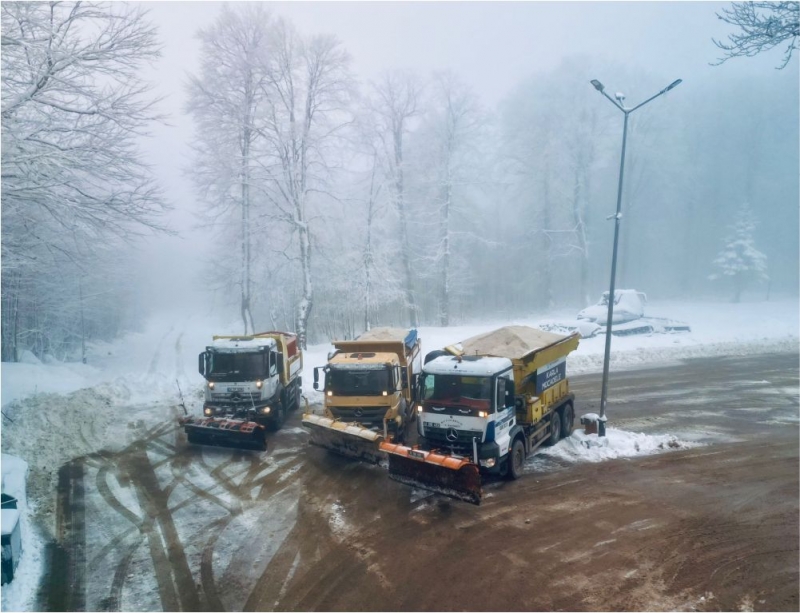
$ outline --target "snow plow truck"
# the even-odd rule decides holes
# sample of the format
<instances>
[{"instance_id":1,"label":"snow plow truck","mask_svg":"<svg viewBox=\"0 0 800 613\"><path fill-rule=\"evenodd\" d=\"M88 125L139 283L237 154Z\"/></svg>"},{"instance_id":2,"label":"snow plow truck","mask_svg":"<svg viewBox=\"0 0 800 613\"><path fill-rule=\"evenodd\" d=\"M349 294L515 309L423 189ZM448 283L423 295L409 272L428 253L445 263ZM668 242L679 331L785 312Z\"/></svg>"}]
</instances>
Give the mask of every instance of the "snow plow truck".
<instances>
[{"instance_id":1,"label":"snow plow truck","mask_svg":"<svg viewBox=\"0 0 800 613\"><path fill-rule=\"evenodd\" d=\"M380 449L389 455L389 478L479 505L482 497L482 474L493 474L515 479L521 476L525 459L543 444L552 445L572 433L574 421L574 400L566 375L566 356L578 346L580 335L576 333L565 336L523 326L509 326L468 339L458 344L428 354L418 381L416 410L419 444L411 447L389 441L380 443Z\"/></svg>"},{"instance_id":2,"label":"snow plow truck","mask_svg":"<svg viewBox=\"0 0 800 613\"><path fill-rule=\"evenodd\" d=\"M281 429L288 412L299 407L301 399L301 378L303 359L296 335L287 332L269 331L252 335L236 336L214 336L212 345L199 355L199 372L206 379L203 417L184 416L180 421L186 433L189 443L263 451L267 448L266 431Z\"/></svg>"},{"instance_id":3,"label":"snow plow truck","mask_svg":"<svg viewBox=\"0 0 800 613\"><path fill-rule=\"evenodd\" d=\"M382 441L402 442L408 424L413 420L413 383L421 365L420 341L415 330L381 327L366 332L353 341L333 341L334 352L330 354L326 366L314 368L314 389L320 390L320 373L324 374L324 416L308 412L302 417L302 425L310 430L310 443L344 456L377 464L383 456L378 449Z\"/></svg>"}]
</instances>

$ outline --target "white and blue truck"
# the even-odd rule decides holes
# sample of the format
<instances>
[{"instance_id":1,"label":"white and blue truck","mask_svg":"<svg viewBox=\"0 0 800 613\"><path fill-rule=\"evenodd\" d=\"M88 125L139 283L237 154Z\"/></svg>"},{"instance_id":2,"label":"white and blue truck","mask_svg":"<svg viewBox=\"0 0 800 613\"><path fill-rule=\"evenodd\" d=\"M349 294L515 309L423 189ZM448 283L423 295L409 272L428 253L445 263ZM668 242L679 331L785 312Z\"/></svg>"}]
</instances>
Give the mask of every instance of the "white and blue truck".
<instances>
[{"instance_id":1,"label":"white and blue truck","mask_svg":"<svg viewBox=\"0 0 800 613\"><path fill-rule=\"evenodd\" d=\"M478 504L482 497L481 474L493 474L515 479L521 476L525 459L544 444L554 444L572 433L575 418L574 401L566 374L566 357L578 346L580 334L564 336L524 326L507 326L428 354L417 384L416 406L419 441L414 447L384 441L379 448L389 456L389 475L393 479Z\"/></svg>"}]
</instances>

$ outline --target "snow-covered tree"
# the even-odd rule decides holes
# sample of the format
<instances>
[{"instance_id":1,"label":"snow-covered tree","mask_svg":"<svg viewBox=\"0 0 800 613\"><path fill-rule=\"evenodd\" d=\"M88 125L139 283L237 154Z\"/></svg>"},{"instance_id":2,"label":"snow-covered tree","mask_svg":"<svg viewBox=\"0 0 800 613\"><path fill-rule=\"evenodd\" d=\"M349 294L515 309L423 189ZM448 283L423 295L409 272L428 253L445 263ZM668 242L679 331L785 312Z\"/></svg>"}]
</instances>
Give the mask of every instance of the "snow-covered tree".
<instances>
[{"instance_id":1,"label":"snow-covered tree","mask_svg":"<svg viewBox=\"0 0 800 613\"><path fill-rule=\"evenodd\" d=\"M218 227L223 256L214 258L221 288L239 295L239 306L245 334L256 331L252 313L254 273L254 236L253 207L254 159L258 154L258 141L263 139L256 124L266 98L264 87L266 81L271 29L270 15L261 5L253 3L233 10L225 5L216 23L198 33L202 51L200 74L189 77L187 110L193 117L197 128L194 143L195 154L190 173L207 208L209 221ZM236 260L226 257L233 245L241 256Z\"/></svg>"},{"instance_id":2,"label":"snow-covered tree","mask_svg":"<svg viewBox=\"0 0 800 613\"><path fill-rule=\"evenodd\" d=\"M80 302L78 277L100 284L103 274L113 275L107 252L122 253L126 241L160 227L159 216L166 208L147 166L138 153L137 140L158 117L154 107L156 100L138 74L142 67L160 56L156 30L141 7L87 2L4 2L2 10L2 196L3 359L14 359L18 343L26 344L26 336L39 338L36 351L47 351L46 344L63 344L70 336L60 331L72 324Z\"/></svg>"},{"instance_id":3,"label":"snow-covered tree","mask_svg":"<svg viewBox=\"0 0 800 613\"><path fill-rule=\"evenodd\" d=\"M721 20L740 29L728 36L728 42L712 41L726 53L717 63L722 63L728 59L735 57L751 57L780 45L786 44L783 61L778 68L785 68L791 59L793 51L797 49L797 41L800 36L800 1L749 1L747 2L733 2L730 8L725 8L716 16Z\"/></svg>"},{"instance_id":4,"label":"snow-covered tree","mask_svg":"<svg viewBox=\"0 0 800 613\"><path fill-rule=\"evenodd\" d=\"M757 280L768 280L766 255L756 249L753 235L756 227L756 220L748 204L744 203L739 209L729 229L724 246L713 262L716 272L708 277L711 279L728 278L732 279L734 290L733 302L739 302L743 291L749 282Z\"/></svg>"},{"instance_id":5,"label":"snow-covered tree","mask_svg":"<svg viewBox=\"0 0 800 613\"><path fill-rule=\"evenodd\" d=\"M454 266L461 258L454 243L458 239L468 237L473 245L478 242L478 233L465 233L456 231L456 216L466 219L471 217L466 205L468 189L479 184L481 171L477 162L481 131L485 123L485 115L476 94L453 73L448 71L435 73L431 81L431 103L425 122L420 128L422 153L420 174L427 177L430 189L424 205L427 218L438 217L436 237L429 241L430 249L425 259L439 270L435 280L439 290L438 311L438 323L443 326L450 325L451 301L455 289L452 283Z\"/></svg>"},{"instance_id":6,"label":"snow-covered tree","mask_svg":"<svg viewBox=\"0 0 800 613\"><path fill-rule=\"evenodd\" d=\"M384 154L393 181L395 204L399 216L400 228L401 259L403 264L406 300L409 313L409 324L415 327L419 326L419 308L414 286L414 277L409 233L408 206L406 192L406 177L405 140L410 129L412 120L422 113L422 83L418 76L412 73L396 70L385 72L377 82L372 84L371 108L374 114L378 134L382 141Z\"/></svg>"},{"instance_id":7,"label":"snow-covered tree","mask_svg":"<svg viewBox=\"0 0 800 613\"><path fill-rule=\"evenodd\" d=\"M272 51L266 66L267 78L261 88L266 97L266 106L257 130L267 142L257 161L268 180L258 186L271 206L265 215L268 220L284 223L291 235L297 239L297 250L302 279L301 294L296 306L296 330L301 344L305 349L308 330L308 321L313 305L313 289L311 259L314 239L310 224L313 218L314 198L328 197L338 149L341 145L345 130L351 121L349 106L353 85L350 69L350 56L335 37L319 35L308 38L297 33L290 23L279 19L272 31Z\"/></svg>"}]
</instances>

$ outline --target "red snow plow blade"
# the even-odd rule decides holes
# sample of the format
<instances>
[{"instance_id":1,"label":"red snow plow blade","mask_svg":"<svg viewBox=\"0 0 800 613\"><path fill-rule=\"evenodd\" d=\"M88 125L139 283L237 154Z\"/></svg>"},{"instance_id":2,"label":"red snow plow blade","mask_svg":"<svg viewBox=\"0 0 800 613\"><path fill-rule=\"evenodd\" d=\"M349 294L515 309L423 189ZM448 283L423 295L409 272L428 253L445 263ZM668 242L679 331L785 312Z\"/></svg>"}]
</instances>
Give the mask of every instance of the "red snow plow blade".
<instances>
[{"instance_id":1,"label":"red snow plow blade","mask_svg":"<svg viewBox=\"0 0 800 613\"><path fill-rule=\"evenodd\" d=\"M482 497L481 480L478 466L465 457L424 451L397 444L381 442L379 448L388 454L389 462L389 475L391 479L416 487L442 494L446 496L479 505Z\"/></svg>"},{"instance_id":2,"label":"red snow plow blade","mask_svg":"<svg viewBox=\"0 0 800 613\"><path fill-rule=\"evenodd\" d=\"M178 421L184 428L189 443L257 451L266 451L267 447L265 427L255 422L236 419L205 417L201 418L183 417Z\"/></svg>"}]
</instances>

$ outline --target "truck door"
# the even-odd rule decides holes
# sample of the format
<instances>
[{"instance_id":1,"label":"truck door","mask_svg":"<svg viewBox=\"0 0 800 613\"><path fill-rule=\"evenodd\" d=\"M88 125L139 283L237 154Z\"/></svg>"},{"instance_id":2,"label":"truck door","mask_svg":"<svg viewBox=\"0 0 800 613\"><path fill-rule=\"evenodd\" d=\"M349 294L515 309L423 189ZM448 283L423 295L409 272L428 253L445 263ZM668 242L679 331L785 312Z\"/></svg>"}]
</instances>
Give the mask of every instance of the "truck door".
<instances>
[{"instance_id":1,"label":"truck door","mask_svg":"<svg viewBox=\"0 0 800 613\"><path fill-rule=\"evenodd\" d=\"M515 420L515 410L513 401L507 402L510 395L507 393L513 385L506 378L498 377L496 385L496 394L495 403L496 407L495 426L495 440L499 447L499 452L500 456L504 456L508 452L510 444L510 432Z\"/></svg>"}]
</instances>

